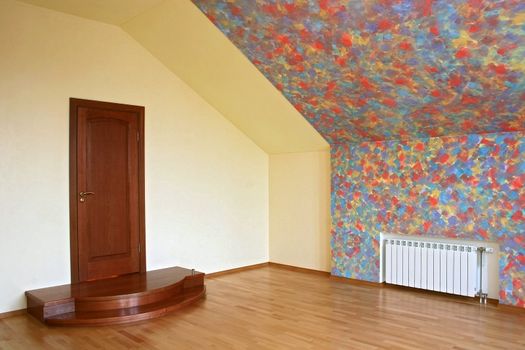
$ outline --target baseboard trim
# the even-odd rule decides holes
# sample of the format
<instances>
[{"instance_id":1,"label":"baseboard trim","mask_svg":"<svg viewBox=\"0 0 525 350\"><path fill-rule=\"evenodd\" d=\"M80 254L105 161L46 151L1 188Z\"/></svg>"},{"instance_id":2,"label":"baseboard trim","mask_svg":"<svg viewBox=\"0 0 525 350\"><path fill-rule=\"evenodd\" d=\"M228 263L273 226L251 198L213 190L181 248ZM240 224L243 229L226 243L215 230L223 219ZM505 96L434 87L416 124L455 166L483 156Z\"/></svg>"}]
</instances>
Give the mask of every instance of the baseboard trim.
<instances>
[{"instance_id":1,"label":"baseboard trim","mask_svg":"<svg viewBox=\"0 0 525 350\"><path fill-rule=\"evenodd\" d=\"M27 313L27 309L18 309L20 310L15 310L7 312L1 313L0 314L0 319L3 319L11 317L20 315L25 314Z\"/></svg>"},{"instance_id":2,"label":"baseboard trim","mask_svg":"<svg viewBox=\"0 0 525 350\"><path fill-rule=\"evenodd\" d=\"M522 306L503 304L500 303L496 306L505 310L506 311L510 311L514 312L525 313L525 307L520 307ZM494 299L489 299L489 301L492 300L496 300Z\"/></svg>"},{"instance_id":3,"label":"baseboard trim","mask_svg":"<svg viewBox=\"0 0 525 350\"><path fill-rule=\"evenodd\" d=\"M378 288L384 288L396 290L401 290L414 293L421 294L428 296L436 297L441 298L445 298L459 302L463 302L475 304L479 304L479 299L475 297L469 297L457 295L453 295L440 292L403 286L389 284L377 282L366 281L349 278L342 277L338 276L331 276L330 279L335 281L358 286L366 286ZM487 298L487 304L500 307L503 306L505 307L521 309L522 308L516 306L499 304L499 300L495 299Z\"/></svg>"},{"instance_id":4,"label":"baseboard trim","mask_svg":"<svg viewBox=\"0 0 525 350\"><path fill-rule=\"evenodd\" d=\"M251 265L235 268L216 272L208 274L205 275L205 278L212 278L220 276L228 275L229 274L236 273L244 271L266 267L269 265L269 262L265 262L263 263L262 263Z\"/></svg>"},{"instance_id":5,"label":"baseboard trim","mask_svg":"<svg viewBox=\"0 0 525 350\"><path fill-rule=\"evenodd\" d=\"M458 295L454 295L441 292L422 289L418 289L410 287L380 283L384 288L408 291L419 294L423 294L429 296L440 298L446 298L458 302L462 302L472 304L479 304L479 298L475 297L471 297ZM499 302L497 299L487 298L487 304L493 306L498 306Z\"/></svg>"},{"instance_id":6,"label":"baseboard trim","mask_svg":"<svg viewBox=\"0 0 525 350\"><path fill-rule=\"evenodd\" d=\"M382 283L355 279L338 276L331 275L330 278L331 280L343 283L350 284L358 286L370 286L378 288L384 288L386 285Z\"/></svg>"},{"instance_id":7,"label":"baseboard trim","mask_svg":"<svg viewBox=\"0 0 525 350\"><path fill-rule=\"evenodd\" d=\"M220 271L208 274L205 275L205 278L212 278L225 275L244 271L249 270L262 268L267 267L272 267L284 269L292 271L299 272L321 275L328 277L330 276L330 272L300 267L284 264L273 262L264 262L266 263L261 263L247 266Z\"/></svg>"},{"instance_id":8,"label":"baseboard trim","mask_svg":"<svg viewBox=\"0 0 525 350\"><path fill-rule=\"evenodd\" d=\"M284 264L272 262L267 263L270 267L274 267L288 270L298 272L308 273L312 274L321 275L328 277L330 276L330 272L300 267Z\"/></svg>"}]
</instances>

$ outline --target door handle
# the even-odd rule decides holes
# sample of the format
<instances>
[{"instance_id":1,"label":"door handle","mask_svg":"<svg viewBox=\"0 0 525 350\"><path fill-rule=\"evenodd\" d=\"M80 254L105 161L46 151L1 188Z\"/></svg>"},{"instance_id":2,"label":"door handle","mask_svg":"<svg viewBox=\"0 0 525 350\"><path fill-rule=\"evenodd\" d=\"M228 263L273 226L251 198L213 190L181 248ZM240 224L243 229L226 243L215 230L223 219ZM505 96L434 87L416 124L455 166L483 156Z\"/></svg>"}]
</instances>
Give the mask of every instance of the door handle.
<instances>
[{"instance_id":1,"label":"door handle","mask_svg":"<svg viewBox=\"0 0 525 350\"><path fill-rule=\"evenodd\" d=\"M93 195L96 193L92 192L80 192L79 194L80 198L80 202L85 202L85 197L89 195Z\"/></svg>"}]
</instances>

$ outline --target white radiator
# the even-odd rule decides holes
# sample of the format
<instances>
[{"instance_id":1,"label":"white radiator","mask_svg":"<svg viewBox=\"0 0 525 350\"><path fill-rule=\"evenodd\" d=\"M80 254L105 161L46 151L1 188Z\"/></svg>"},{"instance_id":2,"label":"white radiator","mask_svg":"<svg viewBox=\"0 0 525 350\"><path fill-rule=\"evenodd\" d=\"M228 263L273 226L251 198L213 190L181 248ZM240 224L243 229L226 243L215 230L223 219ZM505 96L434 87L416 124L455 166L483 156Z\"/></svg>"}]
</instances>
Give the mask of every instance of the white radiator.
<instances>
[{"instance_id":1,"label":"white radiator","mask_svg":"<svg viewBox=\"0 0 525 350\"><path fill-rule=\"evenodd\" d=\"M398 239L384 239L384 249L383 267L386 283L472 297L478 295L486 294L487 288L487 265L477 247L469 244L457 244L438 242Z\"/></svg>"}]
</instances>

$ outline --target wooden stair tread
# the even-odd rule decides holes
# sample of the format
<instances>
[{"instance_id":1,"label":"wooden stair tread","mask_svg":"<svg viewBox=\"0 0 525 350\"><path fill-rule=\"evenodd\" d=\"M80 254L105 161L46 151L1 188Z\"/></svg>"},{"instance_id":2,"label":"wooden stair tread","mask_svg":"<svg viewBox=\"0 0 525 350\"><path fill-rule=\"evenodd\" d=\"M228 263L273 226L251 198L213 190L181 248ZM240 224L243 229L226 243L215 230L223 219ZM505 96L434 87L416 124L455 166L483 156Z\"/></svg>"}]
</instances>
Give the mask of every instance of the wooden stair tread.
<instances>
[{"instance_id":1,"label":"wooden stair tread","mask_svg":"<svg viewBox=\"0 0 525 350\"><path fill-rule=\"evenodd\" d=\"M205 294L204 273L178 267L164 269L106 279L39 289L26 292L28 312L42 322L51 325L100 325L132 322L161 316L169 312L196 301Z\"/></svg>"},{"instance_id":2,"label":"wooden stair tread","mask_svg":"<svg viewBox=\"0 0 525 350\"><path fill-rule=\"evenodd\" d=\"M146 272L126 275L106 279L69 284L39 289L28 291L33 297L45 302L71 298L98 297L119 296L127 294L143 293L165 287L183 279L192 274L192 270L179 267L173 267ZM201 272L195 271L195 274L202 274Z\"/></svg>"},{"instance_id":3,"label":"wooden stair tread","mask_svg":"<svg viewBox=\"0 0 525 350\"><path fill-rule=\"evenodd\" d=\"M195 287L181 295L178 295L153 304L148 304L130 308L109 310L97 311L70 312L47 318L46 323L52 325L95 325L118 324L132 322L154 318L176 310L182 307L192 303L204 296L205 292L205 286Z\"/></svg>"}]
</instances>

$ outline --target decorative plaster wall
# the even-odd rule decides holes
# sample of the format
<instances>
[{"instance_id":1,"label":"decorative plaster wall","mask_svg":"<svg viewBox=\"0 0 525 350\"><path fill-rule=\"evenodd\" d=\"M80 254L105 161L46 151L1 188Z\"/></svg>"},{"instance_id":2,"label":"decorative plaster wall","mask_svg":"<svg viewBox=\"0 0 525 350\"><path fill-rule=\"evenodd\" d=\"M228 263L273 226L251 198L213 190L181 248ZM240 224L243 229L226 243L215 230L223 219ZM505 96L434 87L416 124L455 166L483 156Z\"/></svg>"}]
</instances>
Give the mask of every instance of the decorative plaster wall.
<instances>
[{"instance_id":1,"label":"decorative plaster wall","mask_svg":"<svg viewBox=\"0 0 525 350\"><path fill-rule=\"evenodd\" d=\"M521 0L417 0L353 0L192 0L210 19L259 69L327 140L334 143L444 136L525 130L525 66L523 58L525 54L525 3Z\"/></svg>"},{"instance_id":2,"label":"decorative plaster wall","mask_svg":"<svg viewBox=\"0 0 525 350\"><path fill-rule=\"evenodd\" d=\"M379 232L477 240L488 240L500 243L500 299L503 303L525 306L525 133L508 133L424 139L405 141L370 142L332 146L332 254L334 275L373 281L379 281Z\"/></svg>"},{"instance_id":3,"label":"decorative plaster wall","mask_svg":"<svg viewBox=\"0 0 525 350\"><path fill-rule=\"evenodd\" d=\"M505 303L525 306L525 228L523 208L525 204L524 133L525 123L525 3L520 0L491 1L487 0L353 0L192 0L227 37L234 43L332 145L332 168L333 274L349 277L377 281L379 270L379 232L452 237L496 241L501 245L500 268L500 300Z\"/></svg>"}]
</instances>

